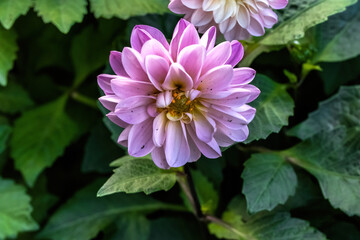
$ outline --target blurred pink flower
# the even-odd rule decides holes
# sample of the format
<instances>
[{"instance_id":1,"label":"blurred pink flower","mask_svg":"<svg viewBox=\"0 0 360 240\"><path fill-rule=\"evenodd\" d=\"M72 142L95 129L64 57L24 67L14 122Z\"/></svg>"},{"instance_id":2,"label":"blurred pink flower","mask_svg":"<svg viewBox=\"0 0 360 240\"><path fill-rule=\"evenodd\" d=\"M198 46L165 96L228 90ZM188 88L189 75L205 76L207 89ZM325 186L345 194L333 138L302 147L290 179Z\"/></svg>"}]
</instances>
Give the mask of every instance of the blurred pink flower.
<instances>
[{"instance_id":1,"label":"blurred pink flower","mask_svg":"<svg viewBox=\"0 0 360 240\"><path fill-rule=\"evenodd\" d=\"M193 24L198 27L199 32L203 33L211 26L216 26L219 31L224 35L226 40L242 40L250 38L251 35L256 36L262 36L265 32L264 27L271 28L278 20L277 16L271 9L281 9L286 7L288 0L170 0L169 9L175 13L180 14L185 14L184 18L191 22Z\"/></svg>"},{"instance_id":2,"label":"blurred pink flower","mask_svg":"<svg viewBox=\"0 0 360 240\"><path fill-rule=\"evenodd\" d=\"M154 162L159 168L179 167L199 159L202 153L206 158L217 158L221 156L220 146L229 146L234 143L243 141L248 137L249 131L247 125L254 117L256 110L246 104L254 100L261 93L257 88L249 84L255 76L255 71L250 68L233 68L241 59L243 55L243 47L238 41L224 42L214 48L216 31L212 26L200 39L194 26L185 20L180 20L176 27L170 45L159 30L149 26L135 26L131 36L131 48L125 47L122 52L111 51L110 64L116 75L102 74L98 76L98 83L105 95L98 100L111 112L106 116L115 123L124 128L118 140L119 145L128 146L128 151L131 156L140 157L151 153Z\"/></svg>"}]
</instances>

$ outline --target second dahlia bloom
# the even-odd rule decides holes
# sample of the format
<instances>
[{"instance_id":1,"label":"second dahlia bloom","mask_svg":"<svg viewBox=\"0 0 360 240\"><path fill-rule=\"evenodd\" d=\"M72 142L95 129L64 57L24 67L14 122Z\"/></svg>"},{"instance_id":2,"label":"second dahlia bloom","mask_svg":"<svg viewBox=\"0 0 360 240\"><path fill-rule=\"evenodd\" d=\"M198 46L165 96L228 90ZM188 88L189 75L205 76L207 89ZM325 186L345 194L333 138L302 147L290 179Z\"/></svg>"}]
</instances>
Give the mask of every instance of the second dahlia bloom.
<instances>
[{"instance_id":1,"label":"second dahlia bloom","mask_svg":"<svg viewBox=\"0 0 360 240\"><path fill-rule=\"evenodd\" d=\"M116 75L102 74L98 76L98 83L105 95L98 100L111 112L106 116L115 123L124 128L118 140L119 144L128 147L129 155L136 157L144 156L150 153L155 164L160 168L178 167L201 158L201 153L208 158L217 158L221 156L220 146L228 146L236 142L244 141L248 136L249 131L247 125L253 118L255 114L255 109L247 105L259 95L259 90L248 83L255 77L255 71L250 68L233 68L243 57L243 46L237 41L222 43L215 47L215 37L216 31L213 26L200 39L194 26L185 20L180 20L176 27L170 45L159 30L149 26L135 26L131 36L131 48L125 47L122 52L112 51L110 57L110 64Z\"/></svg>"},{"instance_id":2,"label":"second dahlia bloom","mask_svg":"<svg viewBox=\"0 0 360 240\"><path fill-rule=\"evenodd\" d=\"M271 10L285 8L288 3L288 0L170 0L169 9L175 13L180 14L185 14L184 18L188 20L193 24L199 28L199 32L203 33L211 26L217 26L218 30L224 35L226 40L244 40L250 38L250 36L262 36L265 32L265 28L271 28L278 20L277 15Z\"/></svg>"}]
</instances>

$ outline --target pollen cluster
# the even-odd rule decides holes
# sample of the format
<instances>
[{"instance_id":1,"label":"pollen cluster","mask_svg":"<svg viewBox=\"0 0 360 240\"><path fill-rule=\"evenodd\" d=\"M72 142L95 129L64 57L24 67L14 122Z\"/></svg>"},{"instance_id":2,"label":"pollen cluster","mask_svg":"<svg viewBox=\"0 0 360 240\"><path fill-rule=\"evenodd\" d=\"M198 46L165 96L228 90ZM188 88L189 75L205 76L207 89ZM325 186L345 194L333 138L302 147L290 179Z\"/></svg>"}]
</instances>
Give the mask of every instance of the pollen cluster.
<instances>
[{"instance_id":1,"label":"pollen cluster","mask_svg":"<svg viewBox=\"0 0 360 240\"><path fill-rule=\"evenodd\" d=\"M188 97L187 98L184 92L178 90L174 90L172 93L173 99L171 103L168 107L168 112L167 117L171 120L179 120L181 119L191 121L187 115L185 114L187 113L191 113L194 109L194 104L195 100L191 101Z\"/></svg>"}]
</instances>

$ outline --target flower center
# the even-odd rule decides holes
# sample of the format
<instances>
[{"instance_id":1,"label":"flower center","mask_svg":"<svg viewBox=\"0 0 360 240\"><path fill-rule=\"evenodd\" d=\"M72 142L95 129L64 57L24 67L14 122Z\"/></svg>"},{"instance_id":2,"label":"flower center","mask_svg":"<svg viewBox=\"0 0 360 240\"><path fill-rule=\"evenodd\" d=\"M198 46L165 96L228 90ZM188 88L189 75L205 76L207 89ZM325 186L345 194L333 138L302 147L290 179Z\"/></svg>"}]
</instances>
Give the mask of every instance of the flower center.
<instances>
[{"instance_id":1,"label":"flower center","mask_svg":"<svg viewBox=\"0 0 360 240\"><path fill-rule=\"evenodd\" d=\"M178 90L174 90L172 93L173 98L172 102L168 107L168 113L167 115L170 120L179 120L185 118L187 119L189 117L184 113L190 113L193 111L194 107L194 102L187 98L184 92Z\"/></svg>"}]
</instances>

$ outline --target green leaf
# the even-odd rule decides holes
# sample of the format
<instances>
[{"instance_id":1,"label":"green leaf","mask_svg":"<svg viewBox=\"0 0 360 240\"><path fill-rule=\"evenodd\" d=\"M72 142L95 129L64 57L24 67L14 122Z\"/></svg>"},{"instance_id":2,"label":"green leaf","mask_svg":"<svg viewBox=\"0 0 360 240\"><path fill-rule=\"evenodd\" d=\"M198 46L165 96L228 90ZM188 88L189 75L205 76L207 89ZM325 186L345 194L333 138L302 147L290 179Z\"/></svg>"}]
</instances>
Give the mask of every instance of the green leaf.
<instances>
[{"instance_id":1,"label":"green leaf","mask_svg":"<svg viewBox=\"0 0 360 240\"><path fill-rule=\"evenodd\" d=\"M121 239L128 240L147 240L149 239L150 231L150 222L144 215L138 214L129 214L125 215L122 215L116 223L117 223L117 231L111 238L111 240L117 240Z\"/></svg>"},{"instance_id":2,"label":"green leaf","mask_svg":"<svg viewBox=\"0 0 360 240\"><path fill-rule=\"evenodd\" d=\"M15 166L22 174L28 185L32 186L40 173L47 167L52 165L56 158L62 155L66 147L67 147L77 134L77 125L69 118L65 112L66 97L64 96L55 101L26 112L18 119L15 122L14 130L10 145L11 145L11 155L15 161Z\"/></svg>"},{"instance_id":3,"label":"green leaf","mask_svg":"<svg viewBox=\"0 0 360 240\"><path fill-rule=\"evenodd\" d=\"M169 1L165 0L146 0L148 1L140 0L135 0L131 1L125 0L90 0L91 6L91 10L94 14L96 18L104 17L108 19L113 17L117 17L123 19L127 19L133 16L145 15L147 14L156 13L160 14L164 13L168 11L168 7Z\"/></svg>"},{"instance_id":4,"label":"green leaf","mask_svg":"<svg viewBox=\"0 0 360 240\"><path fill-rule=\"evenodd\" d=\"M286 212L273 214L265 214L261 213L251 216L245 223L242 219L242 214L244 211L241 197L237 197L228 205L228 210L224 213L222 218L226 225L217 223L210 223L209 228L210 232L220 238L246 240L278 240L282 239L301 240L325 240L326 238L323 234L310 226L309 223L303 220L295 218L291 218L289 213Z\"/></svg>"},{"instance_id":5,"label":"green leaf","mask_svg":"<svg viewBox=\"0 0 360 240\"><path fill-rule=\"evenodd\" d=\"M84 16L87 12L86 6L88 1L84 0L61 0L63 1L55 0L35 0L35 11L37 11L39 16L41 16L44 22L47 23L51 22L64 34L68 33L72 25L77 22L81 22Z\"/></svg>"},{"instance_id":6,"label":"green leaf","mask_svg":"<svg viewBox=\"0 0 360 240\"><path fill-rule=\"evenodd\" d=\"M261 91L260 96L253 102L249 104L256 109L256 114L254 119L249 125L249 131L250 133L248 138L245 143L253 142L251 141L261 139L266 139L271 133L280 131L282 127L288 125L288 118L293 115L294 107L294 103L292 99L286 90L286 86L281 84L276 83L269 78L264 75L258 74L252 84L258 87Z\"/></svg>"},{"instance_id":7,"label":"green leaf","mask_svg":"<svg viewBox=\"0 0 360 240\"><path fill-rule=\"evenodd\" d=\"M100 231L106 227L122 214L135 213L148 213L162 209L171 210L183 210L183 208L175 205L166 204L145 196L142 194L133 194L129 195L123 194L119 194L102 198L96 198L96 192L102 182L97 181L78 192L64 205L53 215L43 230L38 236L42 238L49 238L55 240L68 240L72 239L81 240L88 240L94 238L98 233Z\"/></svg>"},{"instance_id":8,"label":"green leaf","mask_svg":"<svg viewBox=\"0 0 360 240\"><path fill-rule=\"evenodd\" d=\"M360 216L360 166L359 162L360 156L360 126L351 128L340 127L331 131L324 131L317 134L311 138L299 144L294 147L283 152L283 154L289 157L291 162L305 169L315 176L319 182L322 191L325 198L329 200L332 206L340 209L350 216L355 215Z\"/></svg>"},{"instance_id":9,"label":"green leaf","mask_svg":"<svg viewBox=\"0 0 360 240\"><path fill-rule=\"evenodd\" d=\"M166 191L172 188L176 182L176 173L170 170L164 170L157 167L151 160L138 158L130 161L125 161L121 166L114 170L114 173L100 189L97 195L99 196L103 196L119 192L133 193L142 192L146 194L150 194L157 191L164 190Z\"/></svg>"},{"instance_id":10,"label":"green leaf","mask_svg":"<svg viewBox=\"0 0 360 240\"><path fill-rule=\"evenodd\" d=\"M18 84L14 82L10 82L7 87L1 87L0 90L0 110L1 112L13 114L16 113L23 111L27 109L34 104L33 102L26 91Z\"/></svg>"},{"instance_id":11,"label":"green leaf","mask_svg":"<svg viewBox=\"0 0 360 240\"><path fill-rule=\"evenodd\" d=\"M8 180L0 178L0 240L8 237L15 238L19 232L37 230L38 226L37 224L31 217L32 208L30 204L30 197L26 194L26 190L23 186L15 184L12 180Z\"/></svg>"},{"instance_id":12,"label":"green leaf","mask_svg":"<svg viewBox=\"0 0 360 240\"><path fill-rule=\"evenodd\" d=\"M9 0L3 0L1 1L0 2L0 21L4 27L4 28L9 29L10 29L17 18L21 15L25 15L33 4L32 0L15 0L17 1Z\"/></svg>"},{"instance_id":13,"label":"green leaf","mask_svg":"<svg viewBox=\"0 0 360 240\"><path fill-rule=\"evenodd\" d=\"M96 29L91 26L86 27L84 30L74 37L71 47L71 55L75 70L75 83L78 85L82 83L88 75L103 66L108 61L109 53L111 49L111 44L114 38L120 31L119 27L112 27L109 29L105 27L111 24L105 24L104 22L100 22L100 26Z\"/></svg>"},{"instance_id":14,"label":"green leaf","mask_svg":"<svg viewBox=\"0 0 360 240\"><path fill-rule=\"evenodd\" d=\"M316 29L316 39L318 51L315 57L315 62L334 62L343 61L355 57L360 54L360 48L359 44L357 44L360 40L360 2L350 7L344 12L331 17L330 17L328 21L320 25Z\"/></svg>"},{"instance_id":15,"label":"green leaf","mask_svg":"<svg viewBox=\"0 0 360 240\"><path fill-rule=\"evenodd\" d=\"M199 171L193 170L191 173L195 187L196 192L198 196L201 207L201 209L203 213L214 214L217 208L219 200L219 194L214 188L213 184Z\"/></svg>"},{"instance_id":16,"label":"green leaf","mask_svg":"<svg viewBox=\"0 0 360 240\"><path fill-rule=\"evenodd\" d=\"M10 125L6 124L0 122L0 154L3 153L6 147L7 141L12 131L12 129ZM1 116L0 118L1 120Z\"/></svg>"},{"instance_id":17,"label":"green leaf","mask_svg":"<svg viewBox=\"0 0 360 240\"><path fill-rule=\"evenodd\" d=\"M271 210L279 204L284 204L290 196L295 194L297 183L297 177L294 170L291 165L280 156L276 154L268 153L262 154L253 154L250 159L244 163L245 168L242 174L242 176L244 183L242 191L246 198L249 212L254 213L263 210Z\"/></svg>"},{"instance_id":18,"label":"green leaf","mask_svg":"<svg viewBox=\"0 0 360 240\"><path fill-rule=\"evenodd\" d=\"M12 69L13 68L13 64L16 58L16 53L18 49L18 47L16 41L16 34L14 31L10 30L5 30L1 25L0 28L0 86L6 86L7 82L7 77L8 71Z\"/></svg>"},{"instance_id":19,"label":"green leaf","mask_svg":"<svg viewBox=\"0 0 360 240\"><path fill-rule=\"evenodd\" d=\"M288 131L288 135L297 137L304 140L322 131L326 131L334 129L342 125L345 125L349 127L360 126L360 86L359 85L355 86L347 86L341 87L338 93L332 97L320 103L318 110L310 114L307 120L301 123Z\"/></svg>"},{"instance_id":20,"label":"green leaf","mask_svg":"<svg viewBox=\"0 0 360 240\"><path fill-rule=\"evenodd\" d=\"M84 158L82 164L82 172L89 172L94 171L102 173L111 172L111 168L109 167L109 163L114 159L119 156L123 155L123 151L110 139L110 135L107 129L101 124L97 124L93 129L87 142L86 142Z\"/></svg>"},{"instance_id":21,"label":"green leaf","mask_svg":"<svg viewBox=\"0 0 360 240\"><path fill-rule=\"evenodd\" d=\"M357 2L357 0L306 0L308 1L300 0L293 0L289 2L287 7L283 10L284 14L282 16L283 20L280 25L275 28L266 35L260 42L265 45L279 45L286 44L293 40L302 38L304 35L306 30L313 26L314 26L327 20L328 17L334 14L344 11L346 7L351 5Z\"/></svg>"}]
</instances>

